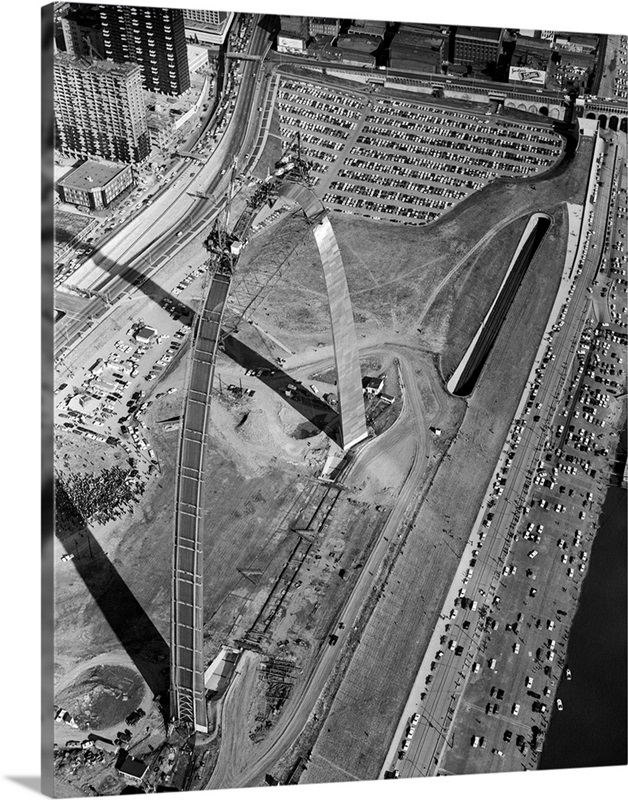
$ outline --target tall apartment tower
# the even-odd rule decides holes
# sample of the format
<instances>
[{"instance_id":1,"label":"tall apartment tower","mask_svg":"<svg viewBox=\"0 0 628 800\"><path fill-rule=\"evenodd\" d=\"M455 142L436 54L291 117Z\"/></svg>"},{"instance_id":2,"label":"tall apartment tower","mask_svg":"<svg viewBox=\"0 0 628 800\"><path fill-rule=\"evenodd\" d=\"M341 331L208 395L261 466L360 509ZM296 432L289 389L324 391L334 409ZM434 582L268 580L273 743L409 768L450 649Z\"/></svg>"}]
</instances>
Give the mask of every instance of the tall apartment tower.
<instances>
[{"instance_id":1,"label":"tall apartment tower","mask_svg":"<svg viewBox=\"0 0 628 800\"><path fill-rule=\"evenodd\" d=\"M109 61L96 61L85 58L77 59L67 53L56 53L54 60L54 106L56 147L64 154L85 158L93 157L127 163L139 163L147 157L150 151L150 143L140 66L132 64L119 64Z\"/></svg>"},{"instance_id":2,"label":"tall apartment tower","mask_svg":"<svg viewBox=\"0 0 628 800\"><path fill-rule=\"evenodd\" d=\"M75 57L86 56L103 60L105 57L105 53L99 9L93 6L80 4L76 5L72 4L61 21L66 51Z\"/></svg>"},{"instance_id":3,"label":"tall apartment tower","mask_svg":"<svg viewBox=\"0 0 628 800\"><path fill-rule=\"evenodd\" d=\"M144 89L168 95L180 95L190 87L190 81L183 13L182 9L150 8L127 6L110 6L100 5L100 11L105 51L105 57L119 63L130 62L141 66Z\"/></svg>"}]
</instances>

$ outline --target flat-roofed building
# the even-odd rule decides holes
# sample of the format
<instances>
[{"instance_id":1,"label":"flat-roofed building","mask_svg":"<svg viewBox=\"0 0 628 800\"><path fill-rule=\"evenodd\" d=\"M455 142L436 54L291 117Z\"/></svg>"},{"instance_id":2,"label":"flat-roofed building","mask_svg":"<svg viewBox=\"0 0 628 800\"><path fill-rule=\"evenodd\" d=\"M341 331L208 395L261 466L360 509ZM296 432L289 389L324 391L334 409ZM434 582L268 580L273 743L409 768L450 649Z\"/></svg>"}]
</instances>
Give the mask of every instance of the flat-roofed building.
<instances>
[{"instance_id":1,"label":"flat-roofed building","mask_svg":"<svg viewBox=\"0 0 628 800\"><path fill-rule=\"evenodd\" d=\"M281 33L286 35L291 34L302 37L306 42L309 36L309 18L300 16L281 15L280 19L281 21Z\"/></svg>"},{"instance_id":2,"label":"flat-roofed building","mask_svg":"<svg viewBox=\"0 0 628 800\"><path fill-rule=\"evenodd\" d=\"M368 54L372 54L378 49L381 44L381 40L375 37L372 37L361 34L353 34L339 37L337 41L337 47L345 51L352 51L356 53Z\"/></svg>"},{"instance_id":3,"label":"flat-roofed building","mask_svg":"<svg viewBox=\"0 0 628 800\"><path fill-rule=\"evenodd\" d=\"M440 50L435 50L430 47L405 47L394 43L389 49L388 58L388 66L393 69L397 69L416 72L437 73L441 73L442 56Z\"/></svg>"},{"instance_id":4,"label":"flat-roofed building","mask_svg":"<svg viewBox=\"0 0 628 800\"><path fill-rule=\"evenodd\" d=\"M106 207L123 192L134 184L133 168L129 165L122 165L109 162L102 162L86 161L58 182L59 195L63 201L74 205L87 207L93 210L100 210Z\"/></svg>"},{"instance_id":5,"label":"flat-roofed building","mask_svg":"<svg viewBox=\"0 0 628 800\"><path fill-rule=\"evenodd\" d=\"M350 48L339 47L332 49L332 52L337 52L343 63L363 67L376 67L376 60L374 55L357 51Z\"/></svg>"},{"instance_id":6,"label":"flat-roofed building","mask_svg":"<svg viewBox=\"0 0 628 800\"><path fill-rule=\"evenodd\" d=\"M503 30L498 28L458 27L452 26L450 33L450 59L455 63L466 63L484 65L498 62L502 47Z\"/></svg>"},{"instance_id":7,"label":"flat-roofed building","mask_svg":"<svg viewBox=\"0 0 628 800\"><path fill-rule=\"evenodd\" d=\"M54 99L55 145L62 154L84 158L98 157L104 160L137 163L142 161L150 154L150 142L142 86L141 68L134 64L117 64L111 61L98 61L85 58L78 59L66 53L56 53L54 59Z\"/></svg>"},{"instance_id":8,"label":"flat-roofed building","mask_svg":"<svg viewBox=\"0 0 628 800\"><path fill-rule=\"evenodd\" d=\"M149 326L144 326L135 332L134 338L141 344L148 344L154 339L157 334L157 330Z\"/></svg>"},{"instance_id":9,"label":"flat-roofed building","mask_svg":"<svg viewBox=\"0 0 628 800\"><path fill-rule=\"evenodd\" d=\"M129 755L126 750L122 749L118 752L118 757L115 764L115 768L122 774L131 779L140 783L146 775L149 769L146 763Z\"/></svg>"},{"instance_id":10,"label":"flat-roofed building","mask_svg":"<svg viewBox=\"0 0 628 800\"><path fill-rule=\"evenodd\" d=\"M280 31L277 37L277 52L282 53L304 53L307 48L307 42L306 38L290 32Z\"/></svg>"},{"instance_id":11,"label":"flat-roofed building","mask_svg":"<svg viewBox=\"0 0 628 800\"><path fill-rule=\"evenodd\" d=\"M389 47L388 58L388 66L394 69L434 73L441 72L442 63L447 60L449 45L448 33L443 31L439 26L423 27L412 26L402 23L396 32Z\"/></svg>"},{"instance_id":12,"label":"flat-roofed building","mask_svg":"<svg viewBox=\"0 0 628 800\"><path fill-rule=\"evenodd\" d=\"M201 46L219 46L224 44L234 18L234 12L230 12L184 9L183 12L186 37L188 41Z\"/></svg>"},{"instance_id":13,"label":"flat-roofed building","mask_svg":"<svg viewBox=\"0 0 628 800\"><path fill-rule=\"evenodd\" d=\"M380 376L378 377L365 376L362 381L365 393L369 395L380 395L384 386L384 378Z\"/></svg>"},{"instance_id":14,"label":"flat-roofed building","mask_svg":"<svg viewBox=\"0 0 628 800\"><path fill-rule=\"evenodd\" d=\"M339 31L339 19L333 18L326 18L312 17L309 21L309 32L311 36L323 35L326 36L337 36Z\"/></svg>"},{"instance_id":15,"label":"flat-roofed building","mask_svg":"<svg viewBox=\"0 0 628 800\"><path fill-rule=\"evenodd\" d=\"M350 34L359 33L371 36L376 36L383 39L386 29L386 22L382 21L354 20L349 26L347 32Z\"/></svg>"}]
</instances>

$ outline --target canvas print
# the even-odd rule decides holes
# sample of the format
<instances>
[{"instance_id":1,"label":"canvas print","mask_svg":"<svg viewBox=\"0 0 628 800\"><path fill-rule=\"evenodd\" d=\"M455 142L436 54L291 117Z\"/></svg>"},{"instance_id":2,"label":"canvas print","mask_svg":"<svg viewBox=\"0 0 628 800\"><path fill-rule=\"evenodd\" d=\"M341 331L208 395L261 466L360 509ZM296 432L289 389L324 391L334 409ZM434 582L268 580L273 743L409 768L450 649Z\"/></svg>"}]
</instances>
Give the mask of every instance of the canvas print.
<instances>
[{"instance_id":1,"label":"canvas print","mask_svg":"<svg viewBox=\"0 0 628 800\"><path fill-rule=\"evenodd\" d=\"M54 168L50 194L54 394L54 526L43 611L51 640L43 741L45 790L58 797L399 779L626 763L626 274L628 37L620 32L559 30L461 26L443 12L443 22L389 21L112 4L57 2L43 10L52 88L48 155Z\"/></svg>"}]
</instances>

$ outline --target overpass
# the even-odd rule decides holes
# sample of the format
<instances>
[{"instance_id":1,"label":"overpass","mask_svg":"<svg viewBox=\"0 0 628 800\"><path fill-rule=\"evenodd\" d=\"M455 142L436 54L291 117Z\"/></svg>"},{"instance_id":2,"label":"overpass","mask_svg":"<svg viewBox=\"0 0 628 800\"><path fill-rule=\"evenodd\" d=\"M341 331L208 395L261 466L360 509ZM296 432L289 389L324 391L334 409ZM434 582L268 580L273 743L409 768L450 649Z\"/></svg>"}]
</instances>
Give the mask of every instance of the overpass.
<instances>
[{"instance_id":1,"label":"overpass","mask_svg":"<svg viewBox=\"0 0 628 800\"><path fill-rule=\"evenodd\" d=\"M620 131L624 133L628 132L628 102L619 100L615 101L607 98L589 97L576 98L576 106L579 115L584 118L598 120L601 129L610 129L614 131Z\"/></svg>"},{"instance_id":2,"label":"overpass","mask_svg":"<svg viewBox=\"0 0 628 800\"><path fill-rule=\"evenodd\" d=\"M226 57L232 59L238 59L242 60L255 61L259 62L263 60L263 57L260 55L255 55L244 53L242 53L231 51L226 52Z\"/></svg>"},{"instance_id":3,"label":"overpass","mask_svg":"<svg viewBox=\"0 0 628 800\"><path fill-rule=\"evenodd\" d=\"M198 154L192 151L182 150L178 150L177 155L183 158L187 158L199 161L206 164L208 160L208 156Z\"/></svg>"}]
</instances>

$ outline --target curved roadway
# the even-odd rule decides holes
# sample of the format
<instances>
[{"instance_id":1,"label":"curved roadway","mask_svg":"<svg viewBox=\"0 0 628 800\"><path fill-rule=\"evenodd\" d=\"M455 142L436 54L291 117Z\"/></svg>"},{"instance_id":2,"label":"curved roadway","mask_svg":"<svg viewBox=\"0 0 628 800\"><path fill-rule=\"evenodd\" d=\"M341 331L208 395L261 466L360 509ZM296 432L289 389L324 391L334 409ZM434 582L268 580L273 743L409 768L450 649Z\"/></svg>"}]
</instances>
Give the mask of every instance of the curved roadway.
<instances>
[{"instance_id":1,"label":"curved roadway","mask_svg":"<svg viewBox=\"0 0 628 800\"><path fill-rule=\"evenodd\" d=\"M363 448L357 462L360 469L364 468L370 448L376 448L376 459L396 449L400 435L412 442L413 460L394 507L339 617L335 632L338 637L337 646L322 648L317 665L301 685L296 687L278 722L264 743L263 749L252 763L240 764L238 745L246 731L239 725L232 725L230 721L240 719L237 680L232 686L229 697L223 708L223 735L220 752L216 767L206 788L252 786L262 784L265 775L295 742L321 694L333 670L365 600L372 590L373 575L377 573L390 546L389 541L404 521L416 493L427 457L427 434L420 392L417 385L415 372L404 353L397 353L402 369L404 388L404 408L398 421L389 431Z\"/></svg>"},{"instance_id":2,"label":"curved roadway","mask_svg":"<svg viewBox=\"0 0 628 800\"><path fill-rule=\"evenodd\" d=\"M448 749L452 747L456 710L465 686L472 674L471 667L475 658L487 669L486 658L477 656L485 632L478 611L459 611L447 634L445 645L440 643L456 594L472 555L472 539L478 529L492 490L489 486L457 573L443 606L439 625L435 631L417 675L416 681L388 753L383 769L398 768L402 778L436 774ZM517 509L531 483L533 470L544 442L545 428L551 419L570 371L588 305L588 288L596 273L600 257L591 246L587 256L581 240L577 253L567 254L564 275L568 272L570 262L582 264L583 276L575 280L573 293L563 325L554 337L553 345L557 358L549 363L539 387L537 399L542 408L539 424L526 424L512 464L503 494L492 509L494 517L473 573L466 586L466 596L476 598L478 605L490 603L499 583L502 567L509 553L518 516ZM599 197L595 207L588 204L582 217L582 230L595 226L590 239L601 254L610 197L611 177L615 169L616 147L612 147ZM396 756L410 714L418 710L422 715L405 759L397 762ZM524 403L546 344L544 334L515 418L522 416ZM425 688L425 679L431 671L430 663L439 649L444 653L435 670L424 702L420 702L420 692ZM558 296L545 332L551 331L558 315L562 299ZM457 657L447 646L450 639L464 646L463 654ZM492 771L509 768L499 759L492 759ZM591 227L586 225L589 210L593 210L595 217ZM467 620L472 623L469 630L463 630L462 623ZM591 181L596 168L592 163ZM495 477L501 468L499 463L495 470ZM601 150L609 150L599 143Z\"/></svg>"},{"instance_id":3,"label":"curved roadway","mask_svg":"<svg viewBox=\"0 0 628 800\"><path fill-rule=\"evenodd\" d=\"M230 176L221 174L222 165L227 164L240 152L250 131L246 122L256 116L252 113L260 90L261 63L256 61L243 61L243 76L231 122L220 143L210 158L191 179L185 177L185 171L198 168L197 164L184 163L169 189L120 231L108 239L96 255L87 260L67 281L68 285L74 285L87 291L97 291L106 296L107 302L98 297L88 300L78 318L64 317L56 326L56 356L70 349L93 319L105 316L108 307L122 297L130 284L139 285L146 279L155 275L164 261L171 257L178 244L186 242L191 235L197 235L220 212L222 204L217 204L214 198L225 195ZM267 32L256 24L249 46L249 54L261 53L265 50ZM190 196L190 192L197 192L213 198L204 199ZM179 230L183 231L183 237L177 237Z\"/></svg>"}]
</instances>

